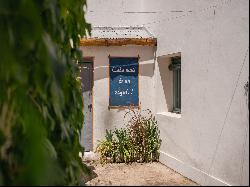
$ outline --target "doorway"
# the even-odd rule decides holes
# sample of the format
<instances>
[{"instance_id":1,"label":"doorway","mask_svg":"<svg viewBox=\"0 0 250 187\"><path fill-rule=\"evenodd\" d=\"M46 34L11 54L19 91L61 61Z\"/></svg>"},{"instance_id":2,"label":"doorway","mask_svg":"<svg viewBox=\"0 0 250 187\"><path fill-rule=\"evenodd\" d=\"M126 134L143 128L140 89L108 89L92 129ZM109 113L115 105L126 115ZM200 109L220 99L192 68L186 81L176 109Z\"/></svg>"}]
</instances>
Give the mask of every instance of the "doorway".
<instances>
[{"instance_id":1,"label":"doorway","mask_svg":"<svg viewBox=\"0 0 250 187\"><path fill-rule=\"evenodd\" d=\"M85 149L85 151L92 151L93 149L93 101L92 97L93 87L93 61L89 60L85 60L81 62L80 61L79 65L81 81L82 93L83 107L83 111L84 117L83 126L81 130L80 143Z\"/></svg>"}]
</instances>

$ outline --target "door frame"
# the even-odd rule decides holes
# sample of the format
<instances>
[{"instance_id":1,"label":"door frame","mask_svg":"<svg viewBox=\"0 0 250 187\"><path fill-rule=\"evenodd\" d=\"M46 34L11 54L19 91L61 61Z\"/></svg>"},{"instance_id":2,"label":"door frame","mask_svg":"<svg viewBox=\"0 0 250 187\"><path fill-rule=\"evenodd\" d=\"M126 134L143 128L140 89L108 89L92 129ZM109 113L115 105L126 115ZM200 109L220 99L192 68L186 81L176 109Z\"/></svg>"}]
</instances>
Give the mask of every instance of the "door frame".
<instances>
[{"instance_id":1,"label":"door frame","mask_svg":"<svg viewBox=\"0 0 250 187\"><path fill-rule=\"evenodd\" d=\"M86 57L82 57L81 61L77 63L84 63L88 62L92 63L93 70L92 73L92 90L91 88L92 94L92 99L91 97L92 105L92 139L91 137L92 143L92 151L94 151L94 57L90 56L84 56ZM83 111L84 113L84 104L82 109ZM82 102L84 102L83 99L82 97Z\"/></svg>"}]
</instances>

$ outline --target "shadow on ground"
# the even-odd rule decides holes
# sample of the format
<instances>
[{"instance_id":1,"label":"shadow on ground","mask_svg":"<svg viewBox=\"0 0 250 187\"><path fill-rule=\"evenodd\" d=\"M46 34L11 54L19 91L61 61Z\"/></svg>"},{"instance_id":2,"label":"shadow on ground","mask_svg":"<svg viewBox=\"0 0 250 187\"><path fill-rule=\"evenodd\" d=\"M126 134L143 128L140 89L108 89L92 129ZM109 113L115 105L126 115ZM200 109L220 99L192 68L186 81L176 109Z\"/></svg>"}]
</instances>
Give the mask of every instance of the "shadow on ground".
<instances>
[{"instance_id":1,"label":"shadow on ground","mask_svg":"<svg viewBox=\"0 0 250 187\"><path fill-rule=\"evenodd\" d=\"M99 176L97 174L94 170L95 170L95 167L88 162L86 163L84 163L87 167L89 170L89 174L83 173L82 174L81 179L82 179L81 183L83 184L81 185L85 185L85 184L93 179L94 179Z\"/></svg>"}]
</instances>

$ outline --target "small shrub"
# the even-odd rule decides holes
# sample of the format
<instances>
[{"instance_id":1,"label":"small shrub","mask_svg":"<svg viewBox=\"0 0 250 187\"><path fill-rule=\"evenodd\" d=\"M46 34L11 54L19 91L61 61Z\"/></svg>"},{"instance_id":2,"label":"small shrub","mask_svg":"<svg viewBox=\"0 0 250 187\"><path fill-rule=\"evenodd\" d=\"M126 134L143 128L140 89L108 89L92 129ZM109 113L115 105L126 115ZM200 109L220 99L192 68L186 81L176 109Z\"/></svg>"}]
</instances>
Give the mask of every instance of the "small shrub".
<instances>
[{"instance_id":1,"label":"small shrub","mask_svg":"<svg viewBox=\"0 0 250 187\"><path fill-rule=\"evenodd\" d=\"M110 162L117 163L126 162L124 163L133 162L142 162L159 161L159 149L161 144L160 133L157 125L157 121L150 110L144 110L147 112L144 116L140 110L136 109L128 109L130 110L124 114L124 119L131 115L126 125L126 128L116 129L112 132L113 131L106 131L106 135L104 140L99 143L96 150L100 155L100 159L101 163L105 163Z\"/></svg>"},{"instance_id":2,"label":"small shrub","mask_svg":"<svg viewBox=\"0 0 250 187\"><path fill-rule=\"evenodd\" d=\"M161 142L160 137L160 132L157 125L157 122L151 111L149 109L145 110L146 114L147 115L142 114L141 110L135 110L131 109L125 114L125 118L129 115L130 115L130 119L128 122L127 126L129 133L131 137L132 143L134 146L135 151L134 149L135 154L134 157L137 162L143 162L158 161L159 157L159 150Z\"/></svg>"},{"instance_id":3,"label":"small shrub","mask_svg":"<svg viewBox=\"0 0 250 187\"><path fill-rule=\"evenodd\" d=\"M130 136L129 135L127 130L122 128L123 129L116 129L114 132L117 138L115 142L116 142L115 150L117 150L117 154L114 156L116 156L114 160L116 162L124 162L126 163L131 161L132 156L132 152L133 148Z\"/></svg>"},{"instance_id":4,"label":"small shrub","mask_svg":"<svg viewBox=\"0 0 250 187\"><path fill-rule=\"evenodd\" d=\"M103 163L107 163L109 157L110 158L111 158L113 153L113 133L110 131L106 130L105 140L102 141L98 144L97 148L97 152L100 153L100 162Z\"/></svg>"}]
</instances>

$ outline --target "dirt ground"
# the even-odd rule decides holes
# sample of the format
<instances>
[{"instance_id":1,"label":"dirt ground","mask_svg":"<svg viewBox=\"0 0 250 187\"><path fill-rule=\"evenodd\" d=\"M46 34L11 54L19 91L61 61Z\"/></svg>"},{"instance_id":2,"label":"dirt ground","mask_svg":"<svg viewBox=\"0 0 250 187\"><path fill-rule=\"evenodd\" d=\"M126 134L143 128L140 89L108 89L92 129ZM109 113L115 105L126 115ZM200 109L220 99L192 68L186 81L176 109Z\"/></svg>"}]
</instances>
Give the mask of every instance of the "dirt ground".
<instances>
[{"instance_id":1,"label":"dirt ground","mask_svg":"<svg viewBox=\"0 0 250 187\"><path fill-rule=\"evenodd\" d=\"M125 163L117 164L109 164L103 165L92 163L86 163L92 171L92 177L85 177L84 180L87 186L134 186L187 186L194 186L199 185L194 182L179 174L162 164L157 162L151 163L141 163L123 164Z\"/></svg>"}]
</instances>

